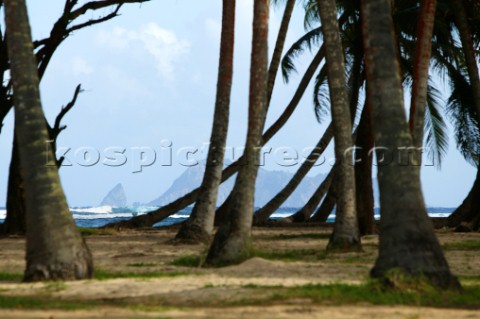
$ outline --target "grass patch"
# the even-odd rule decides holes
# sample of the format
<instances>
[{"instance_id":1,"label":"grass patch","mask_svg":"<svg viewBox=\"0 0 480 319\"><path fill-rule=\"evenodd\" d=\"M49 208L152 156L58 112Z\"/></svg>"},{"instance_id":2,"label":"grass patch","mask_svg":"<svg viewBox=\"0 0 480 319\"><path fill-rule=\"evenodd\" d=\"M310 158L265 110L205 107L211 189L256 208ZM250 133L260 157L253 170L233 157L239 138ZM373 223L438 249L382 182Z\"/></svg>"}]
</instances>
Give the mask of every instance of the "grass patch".
<instances>
[{"instance_id":1,"label":"grass patch","mask_svg":"<svg viewBox=\"0 0 480 319\"><path fill-rule=\"evenodd\" d=\"M258 257L271 260L292 261L316 261L325 259L327 256L327 252L323 250L311 249L284 250L276 250L278 251L270 250L264 250L254 249L252 253L252 257Z\"/></svg>"},{"instance_id":2,"label":"grass patch","mask_svg":"<svg viewBox=\"0 0 480 319\"><path fill-rule=\"evenodd\" d=\"M96 302L91 300L87 301L73 301L54 299L35 297L2 296L0 296L0 308L5 309L20 309L43 310L51 309L68 310L72 311L75 310L81 310L90 309L95 306Z\"/></svg>"},{"instance_id":3,"label":"grass patch","mask_svg":"<svg viewBox=\"0 0 480 319\"><path fill-rule=\"evenodd\" d=\"M0 272L0 281L22 281L23 279L23 274L21 273L14 273L4 272Z\"/></svg>"},{"instance_id":4,"label":"grass patch","mask_svg":"<svg viewBox=\"0 0 480 319\"><path fill-rule=\"evenodd\" d=\"M113 235L116 233L115 231L111 229L93 228L79 228L81 234L85 236L93 236L91 235L106 236Z\"/></svg>"},{"instance_id":5,"label":"grass patch","mask_svg":"<svg viewBox=\"0 0 480 319\"><path fill-rule=\"evenodd\" d=\"M158 263L130 263L132 264L127 264L128 267L142 268L143 267L154 267L158 265Z\"/></svg>"},{"instance_id":6,"label":"grass patch","mask_svg":"<svg viewBox=\"0 0 480 319\"><path fill-rule=\"evenodd\" d=\"M480 276L459 276L459 279L462 285L473 285L480 286Z\"/></svg>"},{"instance_id":7,"label":"grass patch","mask_svg":"<svg viewBox=\"0 0 480 319\"><path fill-rule=\"evenodd\" d=\"M147 279L155 278L176 277L178 276L187 275L187 273L181 272L147 272L143 273L129 272L111 272L99 269L95 271L94 279L101 280L115 279L124 278Z\"/></svg>"},{"instance_id":8,"label":"grass patch","mask_svg":"<svg viewBox=\"0 0 480 319\"><path fill-rule=\"evenodd\" d=\"M274 240L284 240L305 239L328 239L331 237L331 233L302 233L298 234L280 234L266 237L265 239Z\"/></svg>"},{"instance_id":9,"label":"grass patch","mask_svg":"<svg viewBox=\"0 0 480 319\"><path fill-rule=\"evenodd\" d=\"M426 291L409 291L403 292L380 289L377 284L369 283L357 286L344 284L322 285L307 285L298 287L286 288L273 288L269 300L273 302L283 301L291 299L304 298L308 299L317 304L340 305L367 303L375 305L398 305L421 306L437 307L444 308L448 307L455 308L480 308L480 286L474 286L466 287L463 293L452 291L440 292L433 289Z\"/></svg>"},{"instance_id":10,"label":"grass patch","mask_svg":"<svg viewBox=\"0 0 480 319\"><path fill-rule=\"evenodd\" d=\"M46 281L45 284L44 289L48 292L56 292L64 290L68 287L66 283L62 281Z\"/></svg>"},{"instance_id":11,"label":"grass patch","mask_svg":"<svg viewBox=\"0 0 480 319\"><path fill-rule=\"evenodd\" d=\"M480 251L480 240L467 240L463 241L460 241L448 243L444 244L443 247L444 250L451 250L472 251Z\"/></svg>"},{"instance_id":12,"label":"grass patch","mask_svg":"<svg viewBox=\"0 0 480 319\"><path fill-rule=\"evenodd\" d=\"M197 255L188 255L190 256L185 256L175 259L168 263L171 265L186 267L200 267L204 260L205 259L201 256Z\"/></svg>"}]
</instances>

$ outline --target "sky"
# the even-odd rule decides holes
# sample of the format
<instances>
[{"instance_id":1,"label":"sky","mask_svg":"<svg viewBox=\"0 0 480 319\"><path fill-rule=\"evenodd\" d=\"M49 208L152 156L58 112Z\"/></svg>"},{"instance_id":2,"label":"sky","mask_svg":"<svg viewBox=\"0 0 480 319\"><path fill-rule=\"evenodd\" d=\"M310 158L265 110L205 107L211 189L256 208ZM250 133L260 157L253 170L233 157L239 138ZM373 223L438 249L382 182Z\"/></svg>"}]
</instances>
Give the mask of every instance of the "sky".
<instances>
[{"instance_id":1,"label":"sky","mask_svg":"<svg viewBox=\"0 0 480 319\"><path fill-rule=\"evenodd\" d=\"M137 202L146 203L161 195L184 170L206 157L211 128L215 98L221 25L221 0L198 1L176 0L124 5L120 16L108 22L75 32L57 50L41 83L42 103L48 120L52 123L61 107L71 100L76 85L82 84L83 90L74 108L63 120L67 127L58 140L59 154L65 154L67 159L60 171L61 180L70 206L98 205L105 195L118 183L123 183L129 203ZM253 0L237 0L234 73L227 153L228 158L238 157L246 137ZM294 171L299 168L299 160L288 160L294 150L301 158L306 156L309 147L314 147L329 123L328 117L320 125L315 118L312 102L312 87L309 87L298 108L290 120L266 147L264 164L266 169ZM461 203L471 187L476 170L463 159L451 138L449 150L440 170L431 166L422 167L422 185L427 206L455 207ZM63 9L64 0L35 1L27 0L33 38L40 39L46 36ZM290 100L313 55L307 53L298 60L298 74L293 75L288 85L278 76L267 120L267 127L279 116ZM13 114L8 114L0 139L0 206L5 206L7 182L13 132ZM304 33L302 7L296 6L286 43L286 49ZM270 21L270 52L272 51L283 12L280 7L272 9ZM330 145L325 154L325 163L314 168L309 175L329 172L334 148ZM97 17L99 13L87 14L87 18Z\"/></svg>"}]
</instances>

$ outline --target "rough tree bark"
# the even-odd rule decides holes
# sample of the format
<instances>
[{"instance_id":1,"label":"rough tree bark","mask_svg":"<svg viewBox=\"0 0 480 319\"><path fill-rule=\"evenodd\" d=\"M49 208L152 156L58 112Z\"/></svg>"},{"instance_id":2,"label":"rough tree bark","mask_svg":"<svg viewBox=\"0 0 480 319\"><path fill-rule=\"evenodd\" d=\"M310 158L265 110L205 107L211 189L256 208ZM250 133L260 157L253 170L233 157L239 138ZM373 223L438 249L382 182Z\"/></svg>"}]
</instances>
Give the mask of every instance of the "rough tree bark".
<instances>
[{"instance_id":1,"label":"rough tree bark","mask_svg":"<svg viewBox=\"0 0 480 319\"><path fill-rule=\"evenodd\" d=\"M76 227L69 209L61 186L57 168L46 165L45 160L49 155L45 146L49 138L40 100L38 71L33 50L25 0L7 0L5 4L5 15L6 19L8 48L11 59L11 73L15 99L15 127L24 182L27 216L27 239L25 281L56 280L54 279L68 280L88 278L92 277L93 271L92 257L80 233Z\"/></svg>"},{"instance_id":2,"label":"rough tree bark","mask_svg":"<svg viewBox=\"0 0 480 319\"><path fill-rule=\"evenodd\" d=\"M455 23L459 32L470 81L473 91L474 104L477 122L480 126L480 80L473 39L468 16L464 0L451 1L452 8L455 14ZM470 192L462 204L449 218L449 225L456 227L457 231L470 231L480 229L480 208L475 199L479 198L480 194L480 187L478 187L480 171L477 167L477 178Z\"/></svg>"},{"instance_id":3,"label":"rough tree bark","mask_svg":"<svg viewBox=\"0 0 480 319\"><path fill-rule=\"evenodd\" d=\"M408 152L402 152L403 147L412 147L413 143L409 131L404 107L399 64L396 55L395 39L390 0L363 0L362 5L364 44L366 59L368 99L372 102L374 132L376 145L388 148L394 160L378 167L381 213L379 255L371 272L372 277L383 279L386 284L393 285L402 277L424 278L433 286L444 289L449 288L460 289L460 284L456 277L452 275L434 231L433 226L427 214L420 183L420 171L412 165L405 165L403 157L408 157ZM396 276L399 272L403 276Z\"/></svg>"},{"instance_id":4,"label":"rough tree bark","mask_svg":"<svg viewBox=\"0 0 480 319\"><path fill-rule=\"evenodd\" d=\"M415 148L415 155L421 164L422 149L424 136L424 126L425 110L427 103L427 97L430 61L432 49L432 42L437 0L420 0L420 11L417 24L417 38L413 70L413 78L411 98L409 126Z\"/></svg>"},{"instance_id":5,"label":"rough tree bark","mask_svg":"<svg viewBox=\"0 0 480 319\"><path fill-rule=\"evenodd\" d=\"M185 243L195 244L200 242L209 243L213 234L214 220L219 185L221 184L226 141L228 132L230 100L233 74L234 40L235 32L235 0L223 0L223 8L222 27L220 51L220 58L218 72L217 92L213 124L205 172L198 196L190 216L187 221L183 223L179 231L176 236L176 240Z\"/></svg>"},{"instance_id":6,"label":"rough tree bark","mask_svg":"<svg viewBox=\"0 0 480 319\"><path fill-rule=\"evenodd\" d=\"M358 228L358 223L356 209L355 186L355 176L351 158L348 158L348 150L352 148L352 133L351 114L348 101L343 50L337 18L337 8L334 0L316 0L319 9L326 50L326 61L331 104L331 109L335 140L335 155L337 163L337 173L340 190L337 204L336 219L333 233L330 239L327 249L331 251L342 251L361 250L361 243Z\"/></svg>"},{"instance_id":7,"label":"rough tree bark","mask_svg":"<svg viewBox=\"0 0 480 319\"><path fill-rule=\"evenodd\" d=\"M357 131L355 159L355 165L356 199L360 235L374 234L376 231L374 216L374 200L372 180L373 151L374 147L374 141L371 117L371 107L368 98L364 107L362 116Z\"/></svg>"},{"instance_id":8,"label":"rough tree bark","mask_svg":"<svg viewBox=\"0 0 480 319\"><path fill-rule=\"evenodd\" d=\"M219 229L211 246L205 262L206 266L219 266L239 263L248 258L250 254L251 231L254 203L255 182L257 177L263 128L264 128L267 110L268 44L268 38L269 0L254 0L253 38L252 45L249 102L249 114L247 140L245 146L245 164L240 168L233 191L229 223Z\"/></svg>"}]
</instances>

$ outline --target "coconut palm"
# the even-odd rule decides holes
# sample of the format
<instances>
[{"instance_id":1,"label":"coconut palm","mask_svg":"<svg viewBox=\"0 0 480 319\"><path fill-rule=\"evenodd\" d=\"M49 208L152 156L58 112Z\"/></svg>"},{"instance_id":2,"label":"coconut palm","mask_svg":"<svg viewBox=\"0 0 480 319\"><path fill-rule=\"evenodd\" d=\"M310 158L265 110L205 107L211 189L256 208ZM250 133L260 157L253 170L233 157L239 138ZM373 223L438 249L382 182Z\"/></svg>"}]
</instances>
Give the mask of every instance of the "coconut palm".
<instances>
[{"instance_id":1,"label":"coconut palm","mask_svg":"<svg viewBox=\"0 0 480 319\"><path fill-rule=\"evenodd\" d=\"M210 248L205 264L209 266L217 266L238 263L249 257L250 253L251 230L254 202L255 183L258 172L258 167L263 130L267 112L268 68L268 34L269 0L254 0L254 7L253 35L252 48L249 105L249 114L247 140L245 146L245 161L239 171L232 194L232 203L229 223L219 229Z\"/></svg>"},{"instance_id":2,"label":"coconut palm","mask_svg":"<svg viewBox=\"0 0 480 319\"><path fill-rule=\"evenodd\" d=\"M330 96L333 128L335 139L335 155L338 167L336 172L340 189L340 194L337 204L336 221L334 226L334 230L327 248L330 250L360 250L361 247L356 209L355 178L354 168L348 155L348 150L353 146L351 137L352 131L351 118L347 95L343 47L341 41L337 17L337 8L334 0L317 0L322 26L323 38L326 48L326 61L328 76L328 81Z\"/></svg>"},{"instance_id":3,"label":"coconut palm","mask_svg":"<svg viewBox=\"0 0 480 319\"><path fill-rule=\"evenodd\" d=\"M421 189L419 169L411 165L404 165L394 160L390 165L380 165L378 174L380 193L381 214L379 254L371 274L374 277L382 278L395 286L395 275L400 273L404 276L419 278L424 277L433 286L444 289L451 288L459 289L460 285L456 277L452 275L428 217ZM397 50L391 4L390 0L363 0L362 5L362 12L364 27L364 40L369 98L373 109L374 128L376 145L387 147L395 159L401 159L403 147L410 147L414 144L407 125L404 105L399 62L397 58Z\"/></svg>"},{"instance_id":4,"label":"coconut palm","mask_svg":"<svg viewBox=\"0 0 480 319\"><path fill-rule=\"evenodd\" d=\"M7 30L12 30L7 35L8 48L11 64L11 72L13 88L15 95L15 126L21 164L23 172L27 213L27 244L25 281L53 280L58 279L67 280L89 278L93 275L92 257L80 233L76 227L69 209L61 186L57 168L46 166L45 159L54 154L48 154L45 145L49 138L40 100L38 71L34 54L26 5L24 0L10 0L5 2L5 13Z\"/></svg>"},{"instance_id":5,"label":"coconut palm","mask_svg":"<svg viewBox=\"0 0 480 319\"><path fill-rule=\"evenodd\" d=\"M282 113L272 125L263 133L261 141L262 146L272 139L284 126L293 114L306 91L311 81L314 77L316 71L324 58L324 51L321 47L312 60L305 72L292 98ZM165 219L176 212L194 203L199 193L199 187L170 203L153 211L143 215L139 215L130 219L131 220L117 222L106 225L105 228L131 228L148 227ZM246 159L242 156L222 171L222 183L238 172L241 166L240 164ZM227 210L228 204L231 203L231 196L230 196L217 211L218 216L218 211ZM226 214L220 214L223 216Z\"/></svg>"},{"instance_id":6,"label":"coconut palm","mask_svg":"<svg viewBox=\"0 0 480 319\"><path fill-rule=\"evenodd\" d=\"M235 0L223 0L223 9L222 28L216 102L212 131L205 172L198 197L189 219L184 223L177 234L176 239L187 243L210 242L211 236L213 232L214 218L217 200L218 189L221 182L226 140L228 131L230 99L232 83L233 68L235 17Z\"/></svg>"}]
</instances>

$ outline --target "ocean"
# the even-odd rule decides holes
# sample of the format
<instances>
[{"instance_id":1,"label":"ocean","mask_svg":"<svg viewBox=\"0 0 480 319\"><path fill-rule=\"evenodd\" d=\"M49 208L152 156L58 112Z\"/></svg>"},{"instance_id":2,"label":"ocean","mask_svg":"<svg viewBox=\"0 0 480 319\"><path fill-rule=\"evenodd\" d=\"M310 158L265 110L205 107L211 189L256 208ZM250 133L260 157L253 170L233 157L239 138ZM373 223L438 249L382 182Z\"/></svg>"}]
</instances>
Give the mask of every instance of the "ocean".
<instances>
[{"instance_id":1,"label":"ocean","mask_svg":"<svg viewBox=\"0 0 480 319\"><path fill-rule=\"evenodd\" d=\"M85 227L92 228L101 227L109 223L125 220L127 220L137 215L141 215L156 209L157 207L146 206L124 207L119 208L108 206L101 206L97 207L74 207L70 209L73 215L74 220L79 227ZM154 225L155 227L168 226L186 220L191 212L192 207L188 207ZM433 207L429 207L428 212L430 217L448 217L456 208ZM276 219L287 217L295 213L299 208L280 208L271 218ZM6 209L0 207L0 223L3 223L6 213ZM335 218L335 212L329 216L327 222L333 222ZM375 208L375 218L379 219L379 209Z\"/></svg>"}]
</instances>

